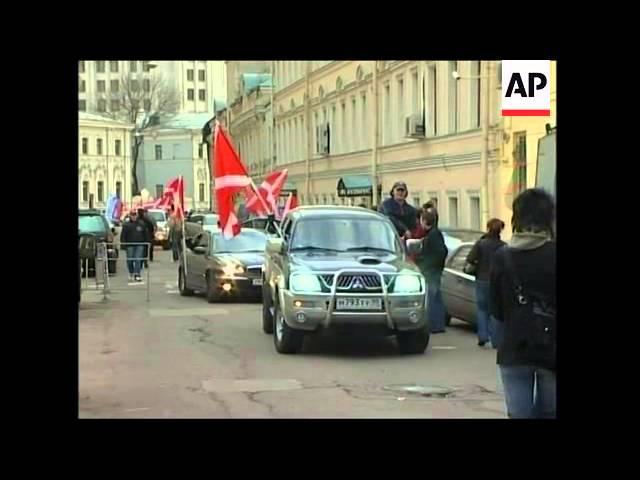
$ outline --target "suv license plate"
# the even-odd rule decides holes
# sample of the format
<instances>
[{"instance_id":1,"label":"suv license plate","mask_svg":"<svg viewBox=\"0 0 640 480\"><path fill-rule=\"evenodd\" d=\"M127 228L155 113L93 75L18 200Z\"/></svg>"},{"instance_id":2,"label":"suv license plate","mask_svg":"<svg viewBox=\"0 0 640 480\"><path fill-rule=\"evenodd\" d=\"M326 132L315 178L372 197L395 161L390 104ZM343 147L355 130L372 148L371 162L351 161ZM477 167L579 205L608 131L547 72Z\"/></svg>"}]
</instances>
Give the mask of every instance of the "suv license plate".
<instances>
[{"instance_id":1,"label":"suv license plate","mask_svg":"<svg viewBox=\"0 0 640 480\"><path fill-rule=\"evenodd\" d=\"M382 298L336 298L336 310L382 310Z\"/></svg>"}]
</instances>

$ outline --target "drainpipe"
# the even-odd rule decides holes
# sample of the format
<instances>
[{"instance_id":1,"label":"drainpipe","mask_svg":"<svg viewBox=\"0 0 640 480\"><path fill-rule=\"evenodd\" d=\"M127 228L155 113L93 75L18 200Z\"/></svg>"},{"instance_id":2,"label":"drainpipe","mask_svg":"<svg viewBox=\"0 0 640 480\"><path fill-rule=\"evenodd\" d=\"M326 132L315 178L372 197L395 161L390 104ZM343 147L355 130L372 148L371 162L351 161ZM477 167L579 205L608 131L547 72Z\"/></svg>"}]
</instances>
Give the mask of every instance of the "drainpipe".
<instances>
[{"instance_id":1,"label":"drainpipe","mask_svg":"<svg viewBox=\"0 0 640 480\"><path fill-rule=\"evenodd\" d=\"M310 194L310 166L313 149L312 140L311 113L310 79L312 62L310 61L306 61L305 84L305 120L307 143L306 168L305 167L306 174L305 199L308 199Z\"/></svg>"},{"instance_id":2,"label":"drainpipe","mask_svg":"<svg viewBox=\"0 0 640 480\"><path fill-rule=\"evenodd\" d=\"M378 186L377 171L378 153L379 131L379 117L378 94L378 61L372 61L373 67L373 103L372 101L373 109L373 132L372 155L372 163L371 167L372 175L372 205L378 205L379 201L378 196Z\"/></svg>"},{"instance_id":3,"label":"drainpipe","mask_svg":"<svg viewBox=\"0 0 640 480\"><path fill-rule=\"evenodd\" d=\"M485 80L485 85L482 105L483 113L482 131L483 145L481 152L481 173L482 177L481 200L482 207L481 224L482 226L486 225L489 219L489 189L488 166L489 144L490 102L491 87L492 81L491 74L490 61L482 62L483 71L480 76Z\"/></svg>"}]
</instances>

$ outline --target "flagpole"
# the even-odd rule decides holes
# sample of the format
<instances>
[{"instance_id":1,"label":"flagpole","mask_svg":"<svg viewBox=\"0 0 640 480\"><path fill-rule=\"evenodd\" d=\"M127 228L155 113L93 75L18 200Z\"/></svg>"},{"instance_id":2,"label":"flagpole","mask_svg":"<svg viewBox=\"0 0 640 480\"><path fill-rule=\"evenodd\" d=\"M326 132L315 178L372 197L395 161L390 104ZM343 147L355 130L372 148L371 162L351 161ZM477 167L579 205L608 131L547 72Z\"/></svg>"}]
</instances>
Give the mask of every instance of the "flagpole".
<instances>
[{"instance_id":1,"label":"flagpole","mask_svg":"<svg viewBox=\"0 0 640 480\"><path fill-rule=\"evenodd\" d=\"M185 278L187 278L188 273L186 257L186 228L185 230L186 217L184 209L184 205L182 205L182 198L180 198L180 186L178 192L180 206L182 221L182 247L183 267ZM182 188L182 192L184 192L184 182L183 177L181 174L179 177L179 184ZM185 283L186 284L186 279Z\"/></svg>"}]
</instances>

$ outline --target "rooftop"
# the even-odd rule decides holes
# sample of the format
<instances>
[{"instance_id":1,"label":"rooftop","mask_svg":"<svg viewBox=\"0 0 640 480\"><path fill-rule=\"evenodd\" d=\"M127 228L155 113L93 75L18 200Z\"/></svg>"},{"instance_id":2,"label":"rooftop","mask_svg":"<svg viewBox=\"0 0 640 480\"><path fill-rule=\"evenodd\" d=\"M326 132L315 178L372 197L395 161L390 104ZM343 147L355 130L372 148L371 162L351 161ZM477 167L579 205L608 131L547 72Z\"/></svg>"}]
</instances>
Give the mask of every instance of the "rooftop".
<instances>
[{"instance_id":1,"label":"rooftop","mask_svg":"<svg viewBox=\"0 0 640 480\"><path fill-rule=\"evenodd\" d=\"M183 113L181 114L177 114L165 117L157 127L160 130L185 129L194 129L201 130L203 125L208 121L212 119L213 115L210 113ZM217 100L216 105L217 107Z\"/></svg>"},{"instance_id":2,"label":"rooftop","mask_svg":"<svg viewBox=\"0 0 640 480\"><path fill-rule=\"evenodd\" d=\"M119 121L121 120L116 120L110 117L94 113L79 111L78 116L79 121L87 121L106 122L115 124L120 125L125 125L133 127L133 125L127 122Z\"/></svg>"}]
</instances>

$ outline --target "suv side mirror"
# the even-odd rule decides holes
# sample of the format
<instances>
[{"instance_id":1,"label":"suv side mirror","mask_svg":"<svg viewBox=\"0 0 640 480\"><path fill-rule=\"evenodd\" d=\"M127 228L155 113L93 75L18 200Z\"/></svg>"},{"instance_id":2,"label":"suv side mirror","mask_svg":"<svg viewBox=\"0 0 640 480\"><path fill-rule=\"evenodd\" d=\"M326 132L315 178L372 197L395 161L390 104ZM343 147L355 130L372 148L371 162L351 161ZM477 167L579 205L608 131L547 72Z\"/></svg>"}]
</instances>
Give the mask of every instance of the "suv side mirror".
<instances>
[{"instance_id":1,"label":"suv side mirror","mask_svg":"<svg viewBox=\"0 0 640 480\"><path fill-rule=\"evenodd\" d=\"M268 238L266 245L266 249L268 253L277 254L281 254L285 252L286 248L286 242L281 238Z\"/></svg>"},{"instance_id":2,"label":"suv side mirror","mask_svg":"<svg viewBox=\"0 0 640 480\"><path fill-rule=\"evenodd\" d=\"M207 250L207 248L206 246L198 245L193 248L193 252L196 254L206 254Z\"/></svg>"},{"instance_id":3,"label":"suv side mirror","mask_svg":"<svg viewBox=\"0 0 640 480\"><path fill-rule=\"evenodd\" d=\"M410 255L415 255L419 254L421 249L422 243L422 239L410 239L406 241L406 245L407 253Z\"/></svg>"}]
</instances>

